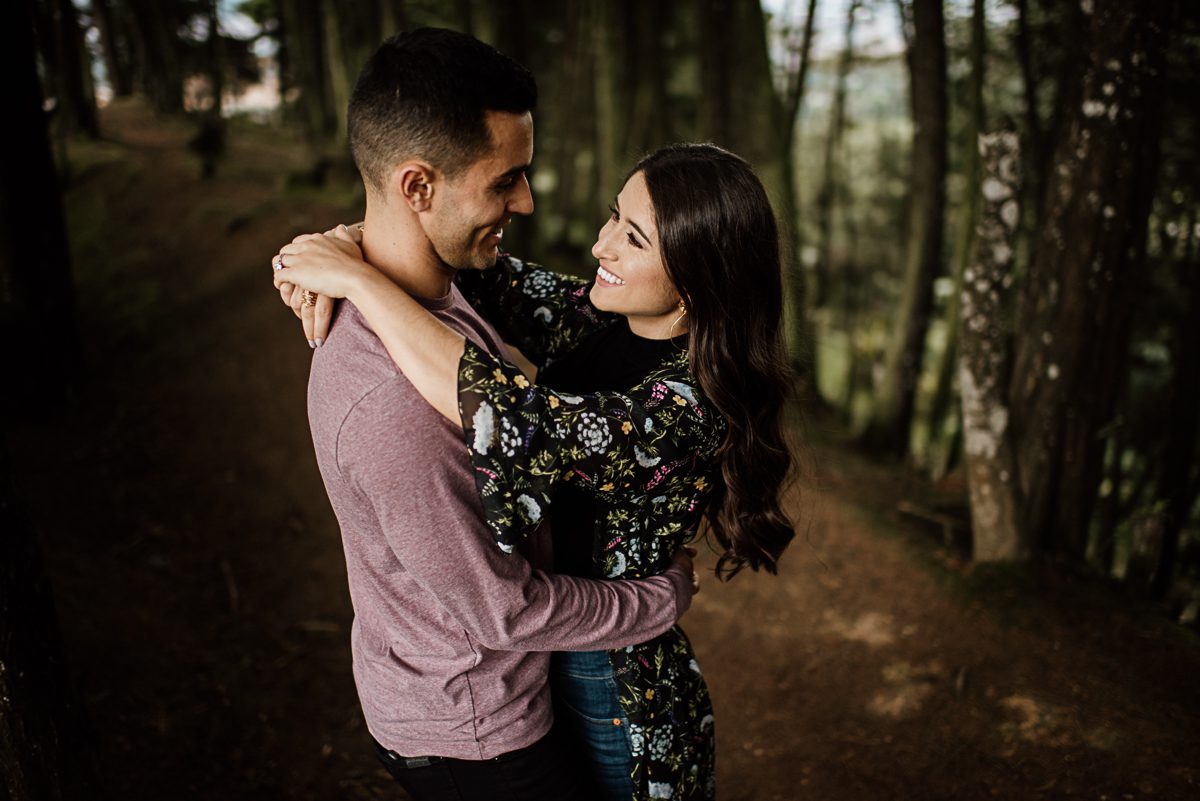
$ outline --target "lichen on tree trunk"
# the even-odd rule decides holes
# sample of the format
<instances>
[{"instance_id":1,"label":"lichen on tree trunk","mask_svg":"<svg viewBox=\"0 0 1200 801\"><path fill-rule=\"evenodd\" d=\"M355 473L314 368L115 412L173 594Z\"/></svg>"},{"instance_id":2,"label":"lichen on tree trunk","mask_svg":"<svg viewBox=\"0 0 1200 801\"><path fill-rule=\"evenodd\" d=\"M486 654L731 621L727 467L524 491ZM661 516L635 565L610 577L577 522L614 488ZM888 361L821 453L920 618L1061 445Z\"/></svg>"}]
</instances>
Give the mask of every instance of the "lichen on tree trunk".
<instances>
[{"instance_id":1,"label":"lichen on tree trunk","mask_svg":"<svg viewBox=\"0 0 1200 801\"><path fill-rule=\"evenodd\" d=\"M982 205L971 262L963 274L959 328L959 371L963 409L963 430L972 522L973 557L978 561L1016 560L1028 556L1029 546L1020 528L1017 513L1019 505L1010 430L1011 412L1007 404L1008 335L1003 325L1012 282L1014 250L1013 243L1019 219L1019 147L1016 133L1001 131L978 138L984 171L980 200Z\"/></svg>"}]
</instances>

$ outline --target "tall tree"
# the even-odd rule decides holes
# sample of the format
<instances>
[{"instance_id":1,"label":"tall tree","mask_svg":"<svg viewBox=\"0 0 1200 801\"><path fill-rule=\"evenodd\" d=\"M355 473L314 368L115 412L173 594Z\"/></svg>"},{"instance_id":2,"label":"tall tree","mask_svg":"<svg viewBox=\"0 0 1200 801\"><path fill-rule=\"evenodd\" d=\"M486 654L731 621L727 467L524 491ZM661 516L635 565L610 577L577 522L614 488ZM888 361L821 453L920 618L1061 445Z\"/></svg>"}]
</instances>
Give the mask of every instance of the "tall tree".
<instances>
[{"instance_id":1,"label":"tall tree","mask_svg":"<svg viewBox=\"0 0 1200 801\"><path fill-rule=\"evenodd\" d=\"M903 288L885 359L883 378L876 390L876 403L863 439L875 448L901 455L908 448L918 378L921 372L933 298L933 282L942 270L942 258L947 150L946 58L942 0L913 0L912 7L913 26L910 59L910 95L914 127L911 175L910 213Z\"/></svg>"},{"instance_id":2,"label":"tall tree","mask_svg":"<svg viewBox=\"0 0 1200 801\"><path fill-rule=\"evenodd\" d=\"M971 259L980 199L981 171L981 157L978 140L985 124L983 92L987 50L986 11L984 0L973 0L970 43L970 64L967 117L960 143L964 177L961 202L958 203L952 254L953 286L946 308L947 332L945 345L937 370L937 383L928 416L931 443L936 441L937 434L943 429L947 414L957 415L962 411L953 404L953 379L957 362L958 324L963 274ZM954 447L944 447L932 471L935 476L943 476L954 456Z\"/></svg>"},{"instance_id":3,"label":"tall tree","mask_svg":"<svg viewBox=\"0 0 1200 801\"><path fill-rule=\"evenodd\" d=\"M670 7L666 0L623 0L612 2L597 1L592 4L595 93L598 201L616 192L619 181L637 158L671 141L671 123L667 98L667 65L665 61L665 36L671 29Z\"/></svg>"},{"instance_id":4,"label":"tall tree","mask_svg":"<svg viewBox=\"0 0 1200 801\"><path fill-rule=\"evenodd\" d=\"M828 303L833 281L833 212L840 179L841 146L846 124L846 101L847 83L854 58L853 36L860 5L859 0L851 0L847 7L844 34L844 44L837 63L836 75L825 143L822 178L815 202L817 225L817 259L810 304L811 308L821 308Z\"/></svg>"},{"instance_id":5,"label":"tall tree","mask_svg":"<svg viewBox=\"0 0 1200 801\"><path fill-rule=\"evenodd\" d=\"M183 22L182 10L177 0L125 0L125 17L132 30L135 58L135 85L157 110L168 113L180 112L183 107L183 66L178 31Z\"/></svg>"},{"instance_id":6,"label":"tall tree","mask_svg":"<svg viewBox=\"0 0 1200 801\"><path fill-rule=\"evenodd\" d=\"M75 380L78 366L78 345L66 233L58 183L50 147L32 43L29 3L22 1L0 35L6 41L0 52L8 79L2 82L3 106L13 115L6 129L9 143L0 155L0 334L6 341L27 343L22 347L9 349L8 367L12 381L8 382L4 400L40 403L66 397Z\"/></svg>"},{"instance_id":7,"label":"tall tree","mask_svg":"<svg viewBox=\"0 0 1200 801\"><path fill-rule=\"evenodd\" d=\"M209 92L208 105L202 109L199 115L198 131L189 142L189 146L201 159L201 177L205 179L212 178L216 173L217 165L225 150L225 123L223 113L224 77L227 66L226 51L220 31L217 0L204 0L203 11L207 29L207 37L203 47L203 66L209 77Z\"/></svg>"},{"instance_id":8,"label":"tall tree","mask_svg":"<svg viewBox=\"0 0 1200 801\"><path fill-rule=\"evenodd\" d=\"M117 24L113 8L114 0L92 0L92 16L99 33L108 81L115 97L126 97L132 94L133 89L127 45Z\"/></svg>"},{"instance_id":9,"label":"tall tree","mask_svg":"<svg viewBox=\"0 0 1200 801\"><path fill-rule=\"evenodd\" d=\"M1197 458L1197 438L1200 433L1200 252L1195 231L1196 222L1194 213L1186 216L1181 227L1182 251L1173 261L1182 307L1173 323L1169 337L1171 365L1166 416L1168 433L1162 457L1156 466L1154 497L1165 502L1161 549L1154 567L1150 593L1155 598L1163 598L1170 588L1175 571L1181 533L1188 521L1188 515L1196 499L1195 487L1190 478L1190 470Z\"/></svg>"},{"instance_id":10,"label":"tall tree","mask_svg":"<svg viewBox=\"0 0 1200 801\"><path fill-rule=\"evenodd\" d=\"M1103 441L1095 435L1110 418L1127 363L1131 310L1138 293L1145 253L1147 221L1157 174L1160 126L1165 93L1165 41L1175 13L1174 0L1150 0L1135 5L1115 0L1095 0L1084 5L1089 17L1081 99L1069 112L1070 121L1058 143L1040 227L1017 313L1015 357L1010 390L1023 527L1039 546L1077 563L1082 561L1102 463Z\"/></svg>"},{"instance_id":11,"label":"tall tree","mask_svg":"<svg viewBox=\"0 0 1200 801\"><path fill-rule=\"evenodd\" d=\"M296 90L295 111L302 130L311 144L319 150L336 135L338 118L333 106L332 93L328 78L328 58L322 0L280 0L279 8L282 30L286 38L287 61L290 68L287 83Z\"/></svg>"},{"instance_id":12,"label":"tall tree","mask_svg":"<svg viewBox=\"0 0 1200 801\"><path fill-rule=\"evenodd\" d=\"M62 400L76 368L74 327L64 228L33 49L31 8L27 0L7 9L7 24L0 26L0 63L7 79L0 86L0 100L12 115L6 130L10 141L0 158L0 336L23 345L10 349L4 403L10 412L52 407ZM17 499L9 455L0 440L0 624L0 795L13 801L98 797L94 767L86 740L82 735L82 712L67 681L54 605L35 533Z\"/></svg>"},{"instance_id":13,"label":"tall tree","mask_svg":"<svg viewBox=\"0 0 1200 801\"><path fill-rule=\"evenodd\" d=\"M1010 427L1012 415L1007 396L1007 377L1010 364L1010 341L1004 322L1009 317L1016 234L1019 220L1020 162L1017 134L1011 131L1001 131L979 138L984 174L978 232L969 267L964 271L961 311L958 321L960 348L959 368L966 463L971 511L973 557L978 561L1014 560L1029 556L1030 546L1019 516L1021 499L1016 482L1014 450Z\"/></svg>"},{"instance_id":14,"label":"tall tree","mask_svg":"<svg viewBox=\"0 0 1200 801\"><path fill-rule=\"evenodd\" d=\"M94 89L90 68L90 59L86 53L83 30L80 24L78 12L72 0L49 0L40 36L49 85L56 102L56 111L63 134L82 133L93 138L99 136L99 129Z\"/></svg>"},{"instance_id":15,"label":"tall tree","mask_svg":"<svg viewBox=\"0 0 1200 801\"><path fill-rule=\"evenodd\" d=\"M733 150L754 165L772 201L780 222L785 274L786 323L789 336L789 349L802 379L812 383L813 353L804 310L805 302L802 279L795 268L797 252L794 171L791 141L785 138L794 128L785 118L792 109L776 88L768 47L767 26L762 7L757 0L694 0L699 32L698 41L701 91L696 135Z\"/></svg>"}]
</instances>

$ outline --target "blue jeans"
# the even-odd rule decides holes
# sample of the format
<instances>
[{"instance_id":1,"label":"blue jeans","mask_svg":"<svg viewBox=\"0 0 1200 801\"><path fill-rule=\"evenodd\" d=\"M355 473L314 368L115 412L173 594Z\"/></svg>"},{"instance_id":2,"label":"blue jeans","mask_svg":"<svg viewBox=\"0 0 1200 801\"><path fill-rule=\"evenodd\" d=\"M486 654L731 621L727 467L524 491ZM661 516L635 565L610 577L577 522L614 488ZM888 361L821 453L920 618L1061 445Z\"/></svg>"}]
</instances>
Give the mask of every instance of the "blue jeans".
<instances>
[{"instance_id":1,"label":"blue jeans","mask_svg":"<svg viewBox=\"0 0 1200 801\"><path fill-rule=\"evenodd\" d=\"M618 701L617 689L607 651L587 652L557 652L552 655L550 681L557 719L576 740L581 757L590 770L596 797L604 801L630 801L633 793L631 744L628 720Z\"/></svg>"}]
</instances>

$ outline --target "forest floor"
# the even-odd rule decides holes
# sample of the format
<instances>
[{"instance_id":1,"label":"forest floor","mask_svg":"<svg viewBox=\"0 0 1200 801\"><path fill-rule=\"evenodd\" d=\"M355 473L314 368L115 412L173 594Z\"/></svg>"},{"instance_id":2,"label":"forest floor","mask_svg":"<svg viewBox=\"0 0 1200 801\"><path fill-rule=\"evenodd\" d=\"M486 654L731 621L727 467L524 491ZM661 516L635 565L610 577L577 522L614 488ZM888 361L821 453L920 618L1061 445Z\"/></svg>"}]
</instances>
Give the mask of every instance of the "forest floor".
<instances>
[{"instance_id":1,"label":"forest floor","mask_svg":"<svg viewBox=\"0 0 1200 801\"><path fill-rule=\"evenodd\" d=\"M183 124L124 103L104 110L104 141L71 144L72 184L66 196L87 376L73 410L9 433L51 571L70 664L89 710L103 776L113 797L131 801L170 799L382 799L403 797L372 756L353 687L348 648L350 614L340 539L312 455L304 410L309 348L270 286L269 258L291 236L355 217L355 194L288 187L281 176L303 167L303 147L289 134L239 127L217 178L201 182ZM906 504L962 518L963 486L955 475L935 487L906 467L878 465L839 443L834 426L811 422L801 442L812 468L792 502L803 523L777 577L746 574L725 585L709 577L684 621L717 706L719 796L723 801L789 799L1184 799L1200 797L1200 648L1195 635L1095 584L1047 570L972 570L926 522L902 511Z\"/></svg>"}]
</instances>

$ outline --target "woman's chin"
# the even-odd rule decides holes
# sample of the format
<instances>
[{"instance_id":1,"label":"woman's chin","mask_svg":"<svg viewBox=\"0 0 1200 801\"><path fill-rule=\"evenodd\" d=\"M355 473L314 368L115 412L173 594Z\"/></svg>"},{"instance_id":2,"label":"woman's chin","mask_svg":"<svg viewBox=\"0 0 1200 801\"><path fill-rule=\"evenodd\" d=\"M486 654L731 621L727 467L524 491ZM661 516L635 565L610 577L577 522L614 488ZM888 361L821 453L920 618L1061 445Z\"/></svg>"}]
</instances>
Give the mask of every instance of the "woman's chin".
<instances>
[{"instance_id":1,"label":"woman's chin","mask_svg":"<svg viewBox=\"0 0 1200 801\"><path fill-rule=\"evenodd\" d=\"M597 283L594 283L589 291L589 299L592 305L597 309L601 311L610 312L615 311L605 301L603 288Z\"/></svg>"}]
</instances>

